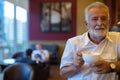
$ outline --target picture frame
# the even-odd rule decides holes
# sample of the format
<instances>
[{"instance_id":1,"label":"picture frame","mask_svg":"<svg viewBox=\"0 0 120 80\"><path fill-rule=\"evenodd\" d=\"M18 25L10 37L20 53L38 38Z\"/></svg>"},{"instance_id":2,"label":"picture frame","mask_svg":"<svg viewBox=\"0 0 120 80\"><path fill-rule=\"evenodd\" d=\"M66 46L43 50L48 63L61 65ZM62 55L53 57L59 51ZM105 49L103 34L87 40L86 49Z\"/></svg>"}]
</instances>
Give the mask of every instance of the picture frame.
<instances>
[{"instance_id":1,"label":"picture frame","mask_svg":"<svg viewBox=\"0 0 120 80\"><path fill-rule=\"evenodd\" d=\"M77 32L76 33L77 27L77 17L76 19L77 15L76 16L77 12L77 9L76 11L77 7L77 3L76 5L77 1L75 0L30 0L29 5L29 25L28 23L29 27L29 39L32 40L39 40L37 41L42 40L50 40L48 41L53 40L51 41L56 40L54 41L58 40L62 41L60 40L66 40L71 37L76 36ZM41 12L42 12L40 8L41 8L41 5L39 4L44 3L46 2L68 2L72 3L72 12L71 10L72 19L70 29L69 31L61 31L63 30L58 31L54 32L56 31L51 31L49 28L48 31L42 31L41 28L41 23L40 23L42 18L41 15L42 15Z\"/></svg>"},{"instance_id":2,"label":"picture frame","mask_svg":"<svg viewBox=\"0 0 120 80\"><path fill-rule=\"evenodd\" d=\"M40 31L43 32L71 32L72 30L72 2L70 2L66 1L68 2L61 1L63 2L59 2L55 1L57 2L40 2Z\"/></svg>"}]
</instances>

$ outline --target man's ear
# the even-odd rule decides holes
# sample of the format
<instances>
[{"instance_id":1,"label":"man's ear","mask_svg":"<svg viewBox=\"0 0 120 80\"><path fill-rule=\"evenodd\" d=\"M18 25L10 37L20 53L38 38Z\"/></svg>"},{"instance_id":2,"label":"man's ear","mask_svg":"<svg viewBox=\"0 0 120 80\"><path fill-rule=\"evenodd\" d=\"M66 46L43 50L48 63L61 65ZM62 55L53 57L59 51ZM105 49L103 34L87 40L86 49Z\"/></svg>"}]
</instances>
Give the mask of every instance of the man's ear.
<instances>
[{"instance_id":1,"label":"man's ear","mask_svg":"<svg viewBox=\"0 0 120 80\"><path fill-rule=\"evenodd\" d=\"M87 27L87 21L84 21L84 23Z\"/></svg>"},{"instance_id":2,"label":"man's ear","mask_svg":"<svg viewBox=\"0 0 120 80\"><path fill-rule=\"evenodd\" d=\"M87 29L89 29L87 21L84 21L85 26L86 24Z\"/></svg>"}]
</instances>

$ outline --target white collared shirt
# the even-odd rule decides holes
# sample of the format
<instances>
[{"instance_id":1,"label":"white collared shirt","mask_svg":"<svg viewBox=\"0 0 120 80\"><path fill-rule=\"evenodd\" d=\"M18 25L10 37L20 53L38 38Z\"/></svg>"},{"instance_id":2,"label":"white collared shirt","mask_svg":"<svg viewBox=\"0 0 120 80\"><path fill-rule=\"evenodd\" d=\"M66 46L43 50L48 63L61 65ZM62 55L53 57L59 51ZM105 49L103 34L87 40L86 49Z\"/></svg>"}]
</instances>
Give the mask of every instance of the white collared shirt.
<instances>
[{"instance_id":1,"label":"white collared shirt","mask_svg":"<svg viewBox=\"0 0 120 80\"><path fill-rule=\"evenodd\" d=\"M62 58L61 59L60 69L65 66L70 65L74 63L74 59L76 55L76 54L78 51L85 52L85 51L98 52L102 55L102 59L104 59L108 61L117 61L119 55L120 58L120 33L114 32L109 32L106 38L102 41L101 42L100 44L96 44L91 41L90 40L88 37L88 32L87 32L82 35L77 36L69 39L68 40L65 47ZM68 78L68 80L115 80L115 73L99 74L95 74L97 73L92 72L88 64L86 62L82 67L79 73L73 76Z\"/></svg>"},{"instance_id":2,"label":"white collared shirt","mask_svg":"<svg viewBox=\"0 0 120 80\"><path fill-rule=\"evenodd\" d=\"M32 53L32 60L36 60L35 61L37 60L35 57L36 54L39 54L41 57L41 61L44 62L49 61L50 53L49 54L48 50L41 50L43 51L38 50L34 50Z\"/></svg>"}]
</instances>

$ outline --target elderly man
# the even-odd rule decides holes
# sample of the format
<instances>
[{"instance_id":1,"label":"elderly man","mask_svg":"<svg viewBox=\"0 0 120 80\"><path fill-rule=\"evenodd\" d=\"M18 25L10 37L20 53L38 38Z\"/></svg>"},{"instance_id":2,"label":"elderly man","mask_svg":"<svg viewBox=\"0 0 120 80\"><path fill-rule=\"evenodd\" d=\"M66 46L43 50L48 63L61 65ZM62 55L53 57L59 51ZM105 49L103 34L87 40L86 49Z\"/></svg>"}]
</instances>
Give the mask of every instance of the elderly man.
<instances>
[{"instance_id":1,"label":"elderly man","mask_svg":"<svg viewBox=\"0 0 120 80\"><path fill-rule=\"evenodd\" d=\"M85 23L88 29L88 31L81 35L68 39L68 40L65 47L61 61L60 68L60 74L65 77L69 79L67 80L115 80L116 74L116 72L120 72L120 63L118 60L118 59L120 56L120 33L114 32L108 32L109 28L109 12L108 7L104 4L100 2L94 2L86 7L85 10ZM82 57L82 52L96 52L100 54L102 58L102 59L92 64L85 63Z\"/></svg>"}]
</instances>

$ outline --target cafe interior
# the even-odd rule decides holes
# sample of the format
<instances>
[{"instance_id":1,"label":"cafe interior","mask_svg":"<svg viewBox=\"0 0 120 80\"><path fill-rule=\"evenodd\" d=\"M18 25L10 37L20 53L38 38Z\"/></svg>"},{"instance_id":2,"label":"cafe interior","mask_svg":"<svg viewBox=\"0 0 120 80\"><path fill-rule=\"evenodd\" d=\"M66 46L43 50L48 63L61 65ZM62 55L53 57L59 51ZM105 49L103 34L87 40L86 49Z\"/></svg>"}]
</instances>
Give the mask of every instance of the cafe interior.
<instances>
[{"instance_id":1,"label":"cafe interior","mask_svg":"<svg viewBox=\"0 0 120 80\"><path fill-rule=\"evenodd\" d=\"M82 34L88 30L85 26L84 21L84 8L89 4L96 1L100 1L104 3L109 7L110 11L110 21L109 30L112 31L119 31L118 27L120 26L120 0L0 0L0 80L23 80L23 79L20 77L27 77L24 80L67 80L67 79L60 76L59 72L60 62L64 49L67 39L75 36L78 35ZM39 64L33 64L27 63L27 67L26 64L22 64L22 67L19 63L17 66L15 62L16 58L13 56L17 56L21 57L25 55L25 51L30 48L31 49L35 49L35 45L41 43L43 47L43 49L47 49L50 53L50 59L49 63L43 64L37 65ZM12 71L8 70L8 73L5 74L5 70L7 70L11 65L15 65L12 69ZM34 74L35 75L31 77L36 77L33 79L28 79L30 76L27 75L28 73L32 75ZM26 73L25 76L21 75L19 78L20 73ZM51 11L54 9L59 12L59 14L54 11ZM18 70L17 72L18 73L14 73L14 69ZM11 78L13 75L13 77L17 76L17 78ZM32 71L30 67L34 68L32 69ZM23 70L19 70L21 68Z\"/></svg>"}]
</instances>

